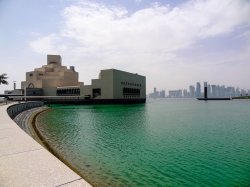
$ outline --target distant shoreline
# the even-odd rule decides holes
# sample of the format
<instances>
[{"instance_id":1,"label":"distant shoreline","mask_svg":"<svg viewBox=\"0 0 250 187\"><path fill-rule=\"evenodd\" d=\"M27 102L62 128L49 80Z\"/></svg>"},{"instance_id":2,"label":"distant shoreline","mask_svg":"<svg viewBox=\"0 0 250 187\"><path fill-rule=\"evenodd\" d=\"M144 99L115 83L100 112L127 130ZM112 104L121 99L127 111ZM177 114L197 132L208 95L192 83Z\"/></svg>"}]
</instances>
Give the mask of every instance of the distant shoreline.
<instances>
[{"instance_id":1,"label":"distant shoreline","mask_svg":"<svg viewBox=\"0 0 250 187\"><path fill-rule=\"evenodd\" d=\"M250 99L250 96L241 96L239 97L234 97L231 99Z\"/></svg>"}]
</instances>

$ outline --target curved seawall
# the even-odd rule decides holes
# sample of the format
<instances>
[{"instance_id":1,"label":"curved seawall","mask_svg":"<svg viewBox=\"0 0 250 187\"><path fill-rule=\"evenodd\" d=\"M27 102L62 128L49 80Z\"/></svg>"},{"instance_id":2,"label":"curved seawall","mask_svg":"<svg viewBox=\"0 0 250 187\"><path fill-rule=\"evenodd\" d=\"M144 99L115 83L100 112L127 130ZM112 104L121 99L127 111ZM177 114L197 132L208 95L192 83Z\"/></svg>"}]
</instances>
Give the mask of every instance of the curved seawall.
<instances>
[{"instance_id":1,"label":"curved seawall","mask_svg":"<svg viewBox=\"0 0 250 187\"><path fill-rule=\"evenodd\" d=\"M43 106L43 102L29 102L25 103L6 105L1 105L0 108L0 186L90 186L89 184L73 171L69 168L23 131L12 119L16 117L20 113L29 109Z\"/></svg>"},{"instance_id":2,"label":"curved seawall","mask_svg":"<svg viewBox=\"0 0 250 187\"><path fill-rule=\"evenodd\" d=\"M7 110L8 114L11 118L12 119L13 119L20 113L24 111L28 110L32 108L40 107L44 105L43 102L25 102L27 103L22 103L14 104L8 107Z\"/></svg>"}]
</instances>

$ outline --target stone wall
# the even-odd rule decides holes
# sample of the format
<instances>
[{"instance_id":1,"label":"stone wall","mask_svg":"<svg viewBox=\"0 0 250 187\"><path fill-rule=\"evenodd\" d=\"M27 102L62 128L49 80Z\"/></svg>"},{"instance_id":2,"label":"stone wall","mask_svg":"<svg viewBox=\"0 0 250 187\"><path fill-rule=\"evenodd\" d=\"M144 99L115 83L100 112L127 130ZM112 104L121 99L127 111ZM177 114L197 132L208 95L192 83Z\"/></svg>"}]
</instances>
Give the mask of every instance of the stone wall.
<instances>
[{"instance_id":1,"label":"stone wall","mask_svg":"<svg viewBox=\"0 0 250 187\"><path fill-rule=\"evenodd\" d=\"M20 113L24 111L28 110L32 108L40 107L44 105L44 103L40 101L36 101L32 102L29 102L21 103L13 105L12 104L9 108L8 106L7 112L8 114L11 118L12 119L13 119Z\"/></svg>"}]
</instances>

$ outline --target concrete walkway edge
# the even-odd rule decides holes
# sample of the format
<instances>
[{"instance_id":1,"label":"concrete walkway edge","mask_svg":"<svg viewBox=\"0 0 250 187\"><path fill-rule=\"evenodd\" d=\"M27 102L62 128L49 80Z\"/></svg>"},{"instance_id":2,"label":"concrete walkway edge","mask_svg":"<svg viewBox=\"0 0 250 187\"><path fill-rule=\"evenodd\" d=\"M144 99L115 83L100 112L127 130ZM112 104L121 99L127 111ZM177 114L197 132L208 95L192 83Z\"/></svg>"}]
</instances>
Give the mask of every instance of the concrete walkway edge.
<instances>
[{"instance_id":1,"label":"concrete walkway edge","mask_svg":"<svg viewBox=\"0 0 250 187\"><path fill-rule=\"evenodd\" d=\"M89 187L92 185L89 184L77 174L68 167L23 131L10 117L7 112L8 107L14 104L10 104L8 105L1 105L0 108L0 186L3 187L13 186L17 187L30 186L80 186ZM18 111L22 112L22 109L15 109ZM24 106L26 104L21 104ZM19 113L17 112L15 115Z\"/></svg>"}]
</instances>

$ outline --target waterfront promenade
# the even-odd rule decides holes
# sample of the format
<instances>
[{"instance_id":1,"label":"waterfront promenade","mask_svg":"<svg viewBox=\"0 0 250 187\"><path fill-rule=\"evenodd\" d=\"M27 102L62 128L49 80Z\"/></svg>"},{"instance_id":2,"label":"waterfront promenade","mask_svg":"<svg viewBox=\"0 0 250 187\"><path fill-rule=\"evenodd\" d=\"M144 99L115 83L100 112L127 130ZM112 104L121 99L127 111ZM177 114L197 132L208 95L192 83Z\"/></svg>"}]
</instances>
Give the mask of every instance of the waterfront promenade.
<instances>
[{"instance_id":1,"label":"waterfront promenade","mask_svg":"<svg viewBox=\"0 0 250 187\"><path fill-rule=\"evenodd\" d=\"M7 112L7 108L12 104L6 105L0 105L0 187L15 186L79 186L90 187L90 185L77 174L69 168L63 163L54 156L22 130L9 116Z\"/></svg>"}]
</instances>

